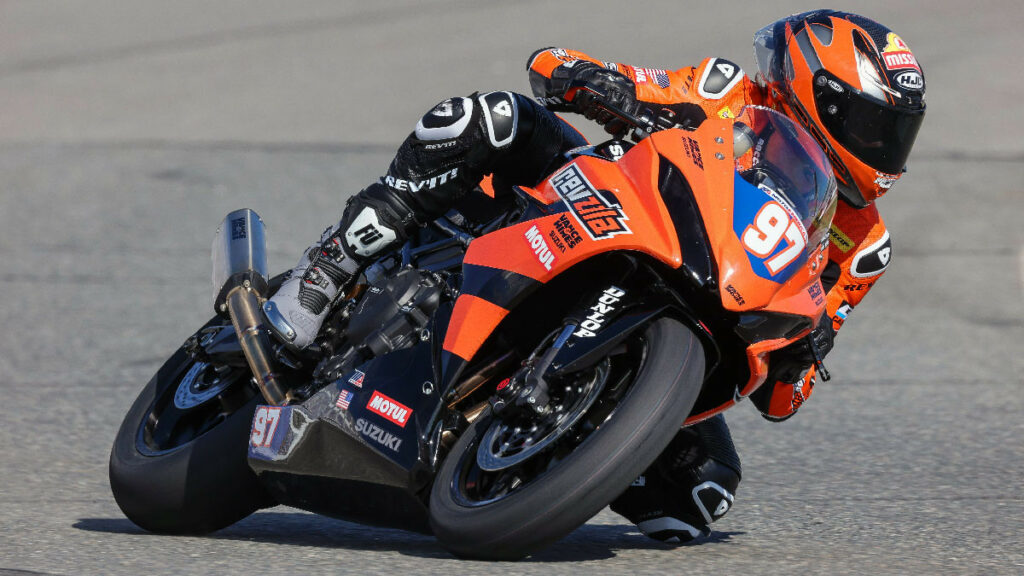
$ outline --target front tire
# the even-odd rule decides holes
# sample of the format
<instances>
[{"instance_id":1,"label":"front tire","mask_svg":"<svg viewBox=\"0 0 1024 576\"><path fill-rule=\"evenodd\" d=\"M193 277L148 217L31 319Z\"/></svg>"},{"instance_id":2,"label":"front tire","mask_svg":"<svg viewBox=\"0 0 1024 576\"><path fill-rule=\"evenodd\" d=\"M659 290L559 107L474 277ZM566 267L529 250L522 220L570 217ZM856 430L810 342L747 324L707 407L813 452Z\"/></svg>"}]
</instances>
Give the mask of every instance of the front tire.
<instances>
[{"instance_id":1,"label":"front tire","mask_svg":"<svg viewBox=\"0 0 1024 576\"><path fill-rule=\"evenodd\" d=\"M704 375L704 354L700 341L692 331L674 319L663 318L652 323L641 336L645 351L631 387L619 401L610 416L566 456L520 486L497 498L480 498L475 502L465 496L484 475L474 468L479 444L492 419L485 413L462 435L445 460L435 479L430 498L430 518L433 532L444 546L458 556L490 560L515 560L548 546L588 520L612 500L658 456L676 434L696 400ZM544 458L540 453L532 459Z\"/></svg>"},{"instance_id":2,"label":"front tire","mask_svg":"<svg viewBox=\"0 0 1024 576\"><path fill-rule=\"evenodd\" d=\"M110 487L120 508L133 523L148 531L171 534L205 534L230 525L257 510L274 504L247 463L247 446L253 412L262 399L248 383L248 371L236 368L235 381L219 395L183 409L177 407L173 398L185 378L196 378L195 362L180 348L160 369L138 396L122 423L114 442L109 465Z\"/></svg>"}]
</instances>

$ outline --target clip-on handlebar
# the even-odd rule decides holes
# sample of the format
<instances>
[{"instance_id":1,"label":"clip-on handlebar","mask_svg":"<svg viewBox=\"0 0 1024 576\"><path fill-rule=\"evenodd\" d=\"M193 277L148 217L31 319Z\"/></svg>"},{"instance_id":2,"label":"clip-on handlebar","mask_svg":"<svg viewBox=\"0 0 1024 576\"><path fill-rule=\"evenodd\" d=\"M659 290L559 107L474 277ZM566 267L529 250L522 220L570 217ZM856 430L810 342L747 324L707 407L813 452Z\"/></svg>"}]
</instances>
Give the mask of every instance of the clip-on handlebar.
<instances>
[{"instance_id":1,"label":"clip-on handlebar","mask_svg":"<svg viewBox=\"0 0 1024 576\"><path fill-rule=\"evenodd\" d=\"M606 95L584 84L571 86L565 93L566 97L577 98L581 91L587 92L593 95L594 105L600 110L606 112L630 129L628 137L637 143L654 132L678 126L673 119L674 115L670 110L664 110L664 114L656 115L649 109L644 109L640 115L634 115L612 104L606 100ZM628 135L619 133L613 135L620 139Z\"/></svg>"}]
</instances>

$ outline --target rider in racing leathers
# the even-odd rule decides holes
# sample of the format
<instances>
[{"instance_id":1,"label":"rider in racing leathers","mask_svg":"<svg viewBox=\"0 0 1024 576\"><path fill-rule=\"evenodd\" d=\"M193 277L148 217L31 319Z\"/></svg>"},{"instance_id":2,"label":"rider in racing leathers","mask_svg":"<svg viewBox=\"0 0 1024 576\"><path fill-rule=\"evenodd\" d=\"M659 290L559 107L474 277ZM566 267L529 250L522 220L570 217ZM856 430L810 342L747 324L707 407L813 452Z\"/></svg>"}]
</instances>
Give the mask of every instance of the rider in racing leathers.
<instances>
[{"instance_id":1,"label":"rider in racing leathers","mask_svg":"<svg viewBox=\"0 0 1024 576\"><path fill-rule=\"evenodd\" d=\"M750 397L765 417L776 422L792 416L811 393L820 359L831 349L834 333L886 269L891 257L890 237L873 202L899 180L924 114L924 78L916 59L900 37L872 20L846 13L821 10L783 18L757 32L754 41L758 73L752 82L736 64L720 58L707 58L699 66L670 71L598 61L580 52L555 48L539 50L527 64L534 93L547 109L521 94L496 92L446 99L427 113L399 149L385 176L350 199L340 222L324 231L264 308L268 323L282 340L299 349L312 343L334 299L345 291L367 261L402 242L418 227L443 214L491 173L496 184L535 186L564 162L563 153L586 143L574 129L548 110L577 112L606 126L611 134L623 131L619 121L596 105L604 101L633 114L647 110L693 127L710 115L732 117L746 105L771 106L800 122L823 147L837 177L841 199L830 232L829 262L822 275L827 314L808 338L772 354L769 380ZM686 541L710 533L709 525L730 510L740 478L740 463L724 420L720 416L683 429L657 461L611 505L653 539Z\"/></svg>"}]
</instances>

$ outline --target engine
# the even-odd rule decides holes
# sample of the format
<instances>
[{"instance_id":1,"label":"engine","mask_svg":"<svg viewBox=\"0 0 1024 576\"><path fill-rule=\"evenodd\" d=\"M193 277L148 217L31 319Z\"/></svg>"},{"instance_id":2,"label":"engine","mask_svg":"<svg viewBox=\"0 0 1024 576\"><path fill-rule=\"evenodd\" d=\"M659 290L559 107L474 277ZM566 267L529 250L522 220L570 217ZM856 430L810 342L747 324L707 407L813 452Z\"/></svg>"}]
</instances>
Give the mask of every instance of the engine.
<instances>
[{"instance_id":1,"label":"engine","mask_svg":"<svg viewBox=\"0 0 1024 576\"><path fill-rule=\"evenodd\" d=\"M350 314L344 332L345 343L338 348L339 353L324 359L314 373L314 379L319 382L327 382L338 378L358 364L377 356L411 346L422 339L430 338L427 327L433 314L439 306L444 289L442 281L430 273L407 267L392 275L372 283Z\"/></svg>"}]
</instances>

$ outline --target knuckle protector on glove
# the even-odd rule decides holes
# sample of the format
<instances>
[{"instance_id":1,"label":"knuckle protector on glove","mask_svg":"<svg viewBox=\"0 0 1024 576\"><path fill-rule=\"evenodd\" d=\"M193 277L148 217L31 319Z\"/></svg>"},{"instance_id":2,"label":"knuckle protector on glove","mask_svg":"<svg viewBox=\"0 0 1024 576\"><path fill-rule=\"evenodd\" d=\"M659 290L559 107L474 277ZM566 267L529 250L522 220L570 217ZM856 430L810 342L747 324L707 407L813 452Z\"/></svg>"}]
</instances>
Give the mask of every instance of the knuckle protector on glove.
<instances>
[{"instance_id":1,"label":"knuckle protector on glove","mask_svg":"<svg viewBox=\"0 0 1024 576\"><path fill-rule=\"evenodd\" d=\"M632 82L624 75L616 71L605 69L600 69L595 71L592 78L588 81L588 85L591 86L604 94L606 99L613 102L617 102L629 100L635 100L635 88Z\"/></svg>"},{"instance_id":2,"label":"knuckle protector on glove","mask_svg":"<svg viewBox=\"0 0 1024 576\"><path fill-rule=\"evenodd\" d=\"M583 60L574 60L561 65L553 70L551 74L551 80L559 83L563 85L567 88L574 83L582 83L596 70L601 69L601 67L591 62Z\"/></svg>"},{"instance_id":3,"label":"knuckle protector on glove","mask_svg":"<svg viewBox=\"0 0 1024 576\"><path fill-rule=\"evenodd\" d=\"M599 104L605 104L622 110L630 114L635 113L638 106L636 100L634 84L627 77L615 71L604 69L597 69L587 83L587 87L601 95L593 94L584 102L587 108L584 112L590 112L597 116L591 117L601 124L605 124L611 121L616 116L600 108Z\"/></svg>"}]
</instances>

